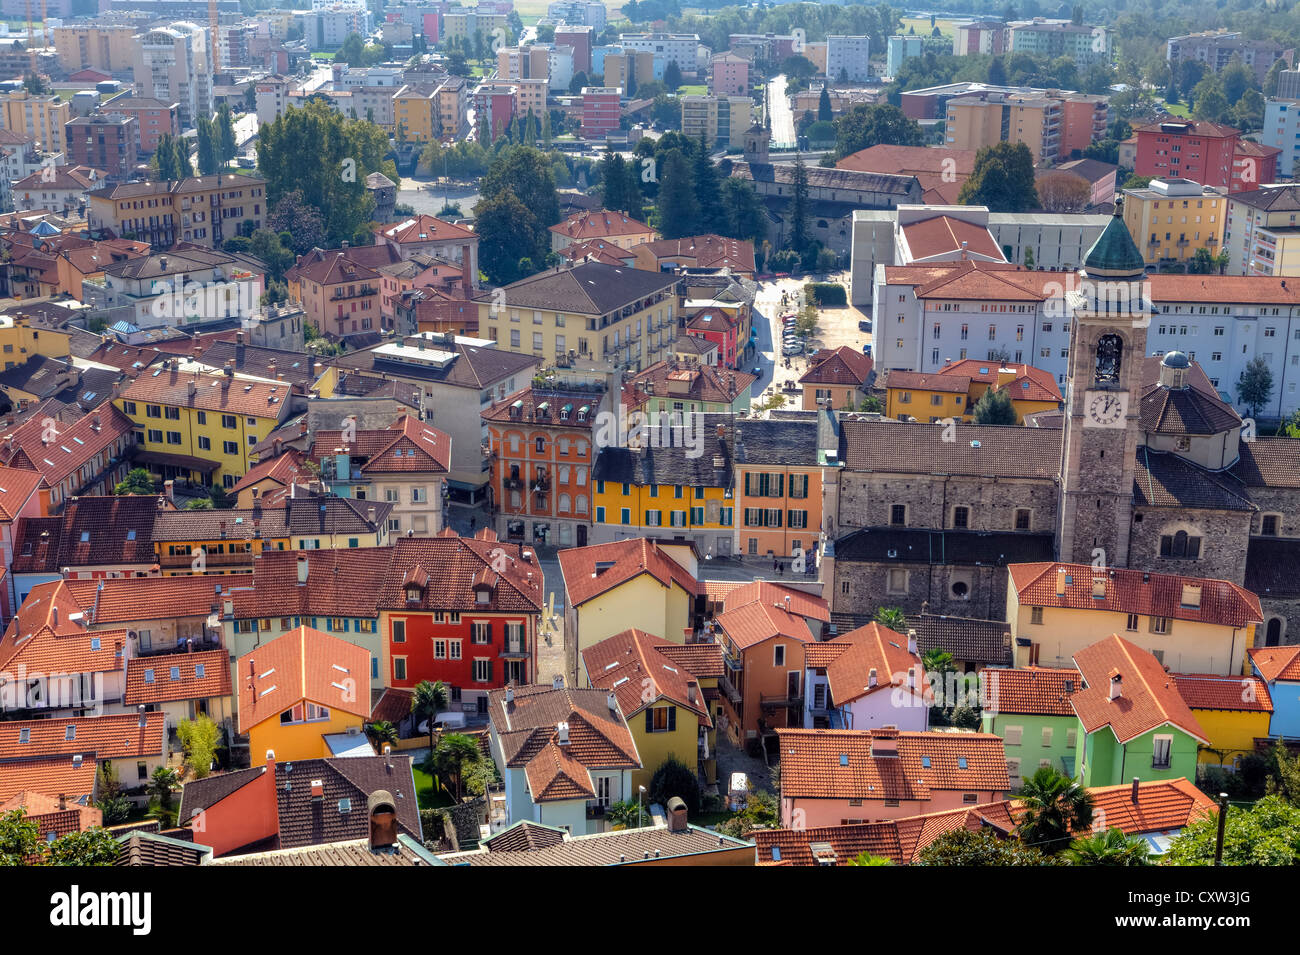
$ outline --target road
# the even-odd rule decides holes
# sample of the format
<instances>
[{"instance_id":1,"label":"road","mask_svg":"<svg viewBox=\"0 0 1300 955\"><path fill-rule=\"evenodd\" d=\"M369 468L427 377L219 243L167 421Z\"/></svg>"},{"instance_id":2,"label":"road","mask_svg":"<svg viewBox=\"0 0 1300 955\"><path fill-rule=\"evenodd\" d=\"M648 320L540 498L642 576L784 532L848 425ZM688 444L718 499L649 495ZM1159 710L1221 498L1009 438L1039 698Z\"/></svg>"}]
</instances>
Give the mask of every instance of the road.
<instances>
[{"instance_id":1,"label":"road","mask_svg":"<svg viewBox=\"0 0 1300 955\"><path fill-rule=\"evenodd\" d=\"M752 398L757 404L772 387L780 391L786 382L797 382L809 365L805 354L790 357L790 368L785 367L786 358L780 352L781 331L779 327L781 315L796 311L796 296L809 277L767 280L761 284L755 302L755 328L757 332L757 364L763 372L752 388ZM786 409L801 408L801 396L794 392L784 392L788 397ZM787 303L783 304L781 298L783 292L787 295Z\"/></svg>"},{"instance_id":2,"label":"road","mask_svg":"<svg viewBox=\"0 0 1300 955\"><path fill-rule=\"evenodd\" d=\"M787 85L786 77L782 74L775 77L768 83L766 100L771 116L772 137L769 146L770 150L793 149L796 145L796 139L794 119L786 91Z\"/></svg>"}]
</instances>

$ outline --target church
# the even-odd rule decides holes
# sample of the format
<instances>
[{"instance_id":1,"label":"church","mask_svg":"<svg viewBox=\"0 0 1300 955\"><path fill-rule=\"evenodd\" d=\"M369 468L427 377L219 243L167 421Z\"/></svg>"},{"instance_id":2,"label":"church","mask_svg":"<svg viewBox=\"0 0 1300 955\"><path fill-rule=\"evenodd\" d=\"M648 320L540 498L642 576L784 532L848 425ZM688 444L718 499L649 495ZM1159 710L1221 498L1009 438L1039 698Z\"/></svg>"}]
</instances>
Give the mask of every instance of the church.
<instances>
[{"instance_id":1,"label":"church","mask_svg":"<svg viewBox=\"0 0 1300 955\"><path fill-rule=\"evenodd\" d=\"M1264 613L1254 645L1300 643L1300 439L1261 437L1218 393L1201 367L1181 351L1147 355L1147 335L1153 312L1145 287L1144 261L1117 212L1086 256L1080 276L1084 297L1072 318L1061 427L1002 427L971 424L903 422L853 414L840 416L838 517L827 525L830 592L835 612L853 620L869 617L881 606L991 620L1005 619L1008 563L1054 560L1232 581L1259 595Z\"/></svg>"}]
</instances>

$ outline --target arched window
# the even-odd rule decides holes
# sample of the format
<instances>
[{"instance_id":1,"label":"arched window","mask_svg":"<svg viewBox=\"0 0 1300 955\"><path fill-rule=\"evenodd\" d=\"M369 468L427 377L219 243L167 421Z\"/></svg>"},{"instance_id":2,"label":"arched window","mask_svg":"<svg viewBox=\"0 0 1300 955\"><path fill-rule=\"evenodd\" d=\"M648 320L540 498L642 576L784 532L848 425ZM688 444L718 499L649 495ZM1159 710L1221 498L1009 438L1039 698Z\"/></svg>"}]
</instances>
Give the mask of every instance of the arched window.
<instances>
[{"instance_id":1,"label":"arched window","mask_svg":"<svg viewBox=\"0 0 1300 955\"><path fill-rule=\"evenodd\" d=\"M1175 533L1173 543L1173 557L1185 557L1187 552L1188 534L1181 530Z\"/></svg>"},{"instance_id":2,"label":"arched window","mask_svg":"<svg viewBox=\"0 0 1300 955\"><path fill-rule=\"evenodd\" d=\"M558 510L563 513L566 513L570 511L571 500L568 494L560 494L558 501Z\"/></svg>"},{"instance_id":3,"label":"arched window","mask_svg":"<svg viewBox=\"0 0 1300 955\"><path fill-rule=\"evenodd\" d=\"M584 495L578 495L576 498L576 513L580 515L585 515L588 511L588 498Z\"/></svg>"}]
</instances>

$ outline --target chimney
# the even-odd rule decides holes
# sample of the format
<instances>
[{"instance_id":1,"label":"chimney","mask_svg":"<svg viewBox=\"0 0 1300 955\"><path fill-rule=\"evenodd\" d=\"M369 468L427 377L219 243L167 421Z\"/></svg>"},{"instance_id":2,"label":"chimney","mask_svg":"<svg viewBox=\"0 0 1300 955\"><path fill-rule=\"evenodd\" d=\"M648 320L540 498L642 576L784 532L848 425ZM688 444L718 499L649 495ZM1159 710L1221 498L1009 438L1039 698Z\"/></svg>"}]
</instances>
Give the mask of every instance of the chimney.
<instances>
[{"instance_id":1,"label":"chimney","mask_svg":"<svg viewBox=\"0 0 1300 955\"><path fill-rule=\"evenodd\" d=\"M568 746L570 741L569 736L569 725L567 721L561 721L557 723L557 741L559 746Z\"/></svg>"},{"instance_id":2,"label":"chimney","mask_svg":"<svg viewBox=\"0 0 1300 955\"><path fill-rule=\"evenodd\" d=\"M60 793L58 796L58 809L61 811L67 809L66 800L66 794Z\"/></svg>"},{"instance_id":3,"label":"chimney","mask_svg":"<svg viewBox=\"0 0 1300 955\"><path fill-rule=\"evenodd\" d=\"M891 727L883 727L871 731L871 754L873 758L887 757L898 758L898 729ZM846 761L842 756L840 765L847 765Z\"/></svg>"},{"instance_id":4,"label":"chimney","mask_svg":"<svg viewBox=\"0 0 1300 955\"><path fill-rule=\"evenodd\" d=\"M57 627L59 620L59 608L57 604L51 606L51 622L53 626Z\"/></svg>"},{"instance_id":5,"label":"chimney","mask_svg":"<svg viewBox=\"0 0 1300 955\"><path fill-rule=\"evenodd\" d=\"M323 780L319 779L314 779L310 781L311 798L313 803L319 803L323 802Z\"/></svg>"},{"instance_id":6,"label":"chimney","mask_svg":"<svg viewBox=\"0 0 1300 955\"><path fill-rule=\"evenodd\" d=\"M92 415L92 430L98 432L101 428L101 421L100 414L97 412Z\"/></svg>"},{"instance_id":7,"label":"chimney","mask_svg":"<svg viewBox=\"0 0 1300 955\"><path fill-rule=\"evenodd\" d=\"M557 674L553 679L553 689L558 690L564 688L564 679L563 675Z\"/></svg>"},{"instance_id":8,"label":"chimney","mask_svg":"<svg viewBox=\"0 0 1300 955\"><path fill-rule=\"evenodd\" d=\"M1057 572L1056 585L1056 596L1064 596L1065 592L1066 576L1066 569L1063 567L1059 567Z\"/></svg>"},{"instance_id":9,"label":"chimney","mask_svg":"<svg viewBox=\"0 0 1300 955\"><path fill-rule=\"evenodd\" d=\"M398 839L397 816L393 796L386 790L377 790L368 797L367 804L369 820L369 847L371 851L391 851L396 847Z\"/></svg>"},{"instance_id":10,"label":"chimney","mask_svg":"<svg viewBox=\"0 0 1300 955\"><path fill-rule=\"evenodd\" d=\"M512 681L505 687L505 702L511 705L514 701L514 686Z\"/></svg>"},{"instance_id":11,"label":"chimney","mask_svg":"<svg viewBox=\"0 0 1300 955\"><path fill-rule=\"evenodd\" d=\"M610 692L607 697L607 705L612 714L617 712L617 700L616 695L612 692Z\"/></svg>"},{"instance_id":12,"label":"chimney","mask_svg":"<svg viewBox=\"0 0 1300 955\"><path fill-rule=\"evenodd\" d=\"M377 515L376 508L371 504L367 509L367 522L373 527L376 523Z\"/></svg>"},{"instance_id":13,"label":"chimney","mask_svg":"<svg viewBox=\"0 0 1300 955\"><path fill-rule=\"evenodd\" d=\"M309 567L309 562L307 556L303 555L299 555L297 559L297 579L300 586L305 585L308 579Z\"/></svg>"},{"instance_id":14,"label":"chimney","mask_svg":"<svg viewBox=\"0 0 1300 955\"><path fill-rule=\"evenodd\" d=\"M138 713L138 726L142 729L146 728L147 723L146 714L146 709L144 704L142 704L137 707Z\"/></svg>"},{"instance_id":15,"label":"chimney","mask_svg":"<svg viewBox=\"0 0 1300 955\"><path fill-rule=\"evenodd\" d=\"M187 385L187 389L188 397L192 399L196 396L197 390L197 384L192 379Z\"/></svg>"},{"instance_id":16,"label":"chimney","mask_svg":"<svg viewBox=\"0 0 1300 955\"><path fill-rule=\"evenodd\" d=\"M164 482L164 495L168 501L174 504L174 480L169 479Z\"/></svg>"},{"instance_id":17,"label":"chimney","mask_svg":"<svg viewBox=\"0 0 1300 955\"><path fill-rule=\"evenodd\" d=\"M875 688L878 683L878 678L877 669L873 667L869 671L868 682L867 689Z\"/></svg>"},{"instance_id":18,"label":"chimney","mask_svg":"<svg viewBox=\"0 0 1300 955\"><path fill-rule=\"evenodd\" d=\"M1135 776L1132 780L1131 795L1131 802L1136 805L1139 803L1139 792L1140 784L1139 777Z\"/></svg>"},{"instance_id":19,"label":"chimney","mask_svg":"<svg viewBox=\"0 0 1300 955\"><path fill-rule=\"evenodd\" d=\"M668 831L673 832L688 832L688 812L686 804L680 797L674 796L667 803L668 819Z\"/></svg>"},{"instance_id":20,"label":"chimney","mask_svg":"<svg viewBox=\"0 0 1300 955\"><path fill-rule=\"evenodd\" d=\"M273 440L273 457L279 457L282 453L282 439L278 437Z\"/></svg>"},{"instance_id":21,"label":"chimney","mask_svg":"<svg viewBox=\"0 0 1300 955\"><path fill-rule=\"evenodd\" d=\"M1122 696L1122 677L1118 670L1112 670L1110 674L1110 679L1109 700L1114 701L1118 699Z\"/></svg>"},{"instance_id":22,"label":"chimney","mask_svg":"<svg viewBox=\"0 0 1300 955\"><path fill-rule=\"evenodd\" d=\"M260 488L255 486L251 488L251 496L255 509L260 501Z\"/></svg>"},{"instance_id":23,"label":"chimney","mask_svg":"<svg viewBox=\"0 0 1300 955\"><path fill-rule=\"evenodd\" d=\"M471 249L469 245L462 246L462 288L468 298L473 285L473 281L471 273Z\"/></svg>"},{"instance_id":24,"label":"chimney","mask_svg":"<svg viewBox=\"0 0 1300 955\"><path fill-rule=\"evenodd\" d=\"M916 655L918 651L918 641L917 632L914 628L907 631L908 649L908 653L912 655Z\"/></svg>"}]
</instances>

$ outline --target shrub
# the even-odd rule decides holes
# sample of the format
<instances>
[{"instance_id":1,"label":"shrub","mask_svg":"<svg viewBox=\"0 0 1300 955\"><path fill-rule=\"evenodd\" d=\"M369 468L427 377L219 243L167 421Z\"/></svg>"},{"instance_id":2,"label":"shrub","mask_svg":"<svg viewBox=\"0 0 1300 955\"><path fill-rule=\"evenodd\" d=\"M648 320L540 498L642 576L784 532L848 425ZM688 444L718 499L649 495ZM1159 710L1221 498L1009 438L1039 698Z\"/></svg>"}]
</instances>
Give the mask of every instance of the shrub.
<instances>
[{"instance_id":1,"label":"shrub","mask_svg":"<svg viewBox=\"0 0 1300 955\"><path fill-rule=\"evenodd\" d=\"M654 773L649 788L650 801L658 803L666 809L668 801L673 797L679 797L685 802L689 814L698 814L700 806L700 789L696 773L675 757L671 756Z\"/></svg>"},{"instance_id":2,"label":"shrub","mask_svg":"<svg viewBox=\"0 0 1300 955\"><path fill-rule=\"evenodd\" d=\"M844 286L833 283L809 283L803 286L808 300L820 306L842 307L847 305L847 294ZM827 271L836 267L838 261L832 261L828 267L824 268L820 262L818 265L819 270ZM831 250L823 249L822 252L835 256Z\"/></svg>"}]
</instances>

